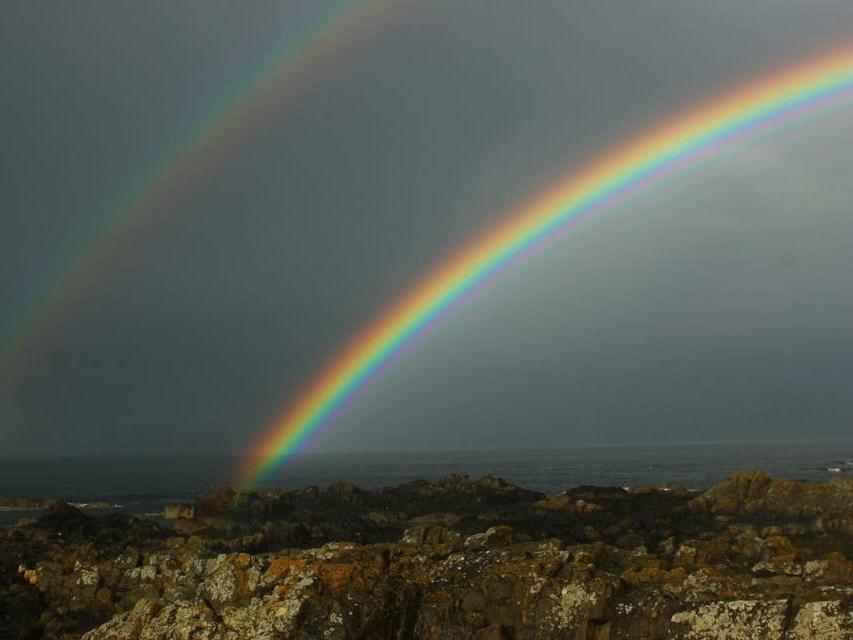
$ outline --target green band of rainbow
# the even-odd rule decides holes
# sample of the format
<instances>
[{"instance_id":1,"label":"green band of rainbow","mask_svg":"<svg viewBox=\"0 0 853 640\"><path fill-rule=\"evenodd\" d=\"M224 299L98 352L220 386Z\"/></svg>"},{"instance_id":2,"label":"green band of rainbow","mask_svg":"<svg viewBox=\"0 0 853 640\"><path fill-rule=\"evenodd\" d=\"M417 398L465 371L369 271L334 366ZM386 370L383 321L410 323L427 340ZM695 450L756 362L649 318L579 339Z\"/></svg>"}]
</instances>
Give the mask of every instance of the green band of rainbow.
<instances>
[{"instance_id":1,"label":"green band of rainbow","mask_svg":"<svg viewBox=\"0 0 853 640\"><path fill-rule=\"evenodd\" d=\"M17 313L0 326L0 382L10 382L27 348L47 326L58 323L63 311L73 307L72 302L100 272L105 271L142 225L167 211L170 199L212 168L258 126L282 110L321 70L343 59L348 48L367 38L371 29L398 4L391 0L310 0L311 14L297 25L286 28L262 57L257 60L216 100L199 113L176 135L120 190L94 215L92 221L65 245L38 286L33 286Z\"/></svg>"},{"instance_id":2,"label":"green band of rainbow","mask_svg":"<svg viewBox=\"0 0 853 640\"><path fill-rule=\"evenodd\" d=\"M264 431L256 446L246 455L237 481L243 486L256 486L269 479L270 474L304 447L308 441L336 418L369 381L388 368L405 350L479 286L558 235L572 223L589 214L612 206L616 201L697 161L716 147L845 100L853 94L853 48L844 48L797 66L764 77L699 106L628 142L561 180L554 187L506 217L504 222L485 232L426 277L349 344Z\"/></svg>"}]
</instances>

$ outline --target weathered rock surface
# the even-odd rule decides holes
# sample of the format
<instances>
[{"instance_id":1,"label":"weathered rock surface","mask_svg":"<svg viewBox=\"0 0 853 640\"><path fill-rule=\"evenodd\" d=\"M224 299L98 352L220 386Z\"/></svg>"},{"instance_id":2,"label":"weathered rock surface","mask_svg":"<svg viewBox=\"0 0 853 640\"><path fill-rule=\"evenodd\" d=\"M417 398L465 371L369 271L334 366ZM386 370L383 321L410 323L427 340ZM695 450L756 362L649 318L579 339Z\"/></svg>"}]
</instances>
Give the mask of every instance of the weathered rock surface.
<instances>
[{"instance_id":1,"label":"weathered rock surface","mask_svg":"<svg viewBox=\"0 0 853 640\"><path fill-rule=\"evenodd\" d=\"M497 478L474 480L456 476L367 492L342 482L327 489L241 493L228 489L202 494L194 505L176 507L173 528L119 515L95 518L65 505L54 505L40 520L0 530L0 638L114 640L391 639L504 640L514 639L853 640L853 540L845 527L853 512L853 498L846 483L792 483L753 473L738 475L701 495L670 487L635 489L581 487L552 496L515 487Z\"/></svg>"},{"instance_id":2,"label":"weathered rock surface","mask_svg":"<svg viewBox=\"0 0 853 640\"><path fill-rule=\"evenodd\" d=\"M0 508L5 509L28 510L41 510L46 509L51 505L51 501L42 500L30 498L18 497L0 496Z\"/></svg>"},{"instance_id":3,"label":"weathered rock surface","mask_svg":"<svg viewBox=\"0 0 853 640\"><path fill-rule=\"evenodd\" d=\"M853 522L849 519L853 514L853 477L839 477L824 483L770 478L765 472L758 471L734 474L727 481L711 489L695 500L693 506L698 509L703 508L715 514L734 515L760 515L791 520L804 519L840 520L839 527L849 527Z\"/></svg>"},{"instance_id":4,"label":"weathered rock surface","mask_svg":"<svg viewBox=\"0 0 853 640\"><path fill-rule=\"evenodd\" d=\"M38 511L43 511L64 503L58 500L45 500L21 497L14 497L0 496L0 509L5 510ZM117 509L118 507L104 500L95 500L87 502L76 504L77 508L88 510L100 510Z\"/></svg>"}]
</instances>

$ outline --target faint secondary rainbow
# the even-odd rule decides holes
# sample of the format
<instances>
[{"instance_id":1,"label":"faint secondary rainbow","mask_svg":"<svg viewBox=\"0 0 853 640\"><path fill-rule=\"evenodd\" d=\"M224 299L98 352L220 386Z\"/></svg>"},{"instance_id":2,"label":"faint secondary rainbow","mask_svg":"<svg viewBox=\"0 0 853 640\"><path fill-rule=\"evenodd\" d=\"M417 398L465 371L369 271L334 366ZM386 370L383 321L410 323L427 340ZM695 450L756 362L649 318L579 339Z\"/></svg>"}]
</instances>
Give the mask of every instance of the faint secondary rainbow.
<instances>
[{"instance_id":1,"label":"faint secondary rainbow","mask_svg":"<svg viewBox=\"0 0 853 640\"><path fill-rule=\"evenodd\" d=\"M211 169L250 132L276 113L323 69L341 60L348 48L360 41L401 3L390 0L312 0L304 6L310 7L310 16L300 17L298 24L286 29L261 58L251 65L225 93L199 113L152 158L145 167L93 216L93 221L75 235L56 257L51 268L18 306L19 312L0 325L0 382L9 382L27 349L49 324L56 323L64 310L72 307L76 296L90 284L95 274L104 271L143 224L164 211L170 199Z\"/></svg>"},{"instance_id":2,"label":"faint secondary rainbow","mask_svg":"<svg viewBox=\"0 0 853 640\"><path fill-rule=\"evenodd\" d=\"M690 110L608 152L570 175L504 218L503 222L483 233L424 278L362 332L286 406L277 419L267 427L254 448L245 456L237 481L244 487L256 486L267 480L271 472L288 460L337 417L368 382L394 363L415 341L442 320L453 307L484 283L560 235L571 223L603 209L611 208L624 198L697 161L714 150L741 137L773 128L853 98L853 48L845 48L760 78Z\"/></svg>"}]
</instances>

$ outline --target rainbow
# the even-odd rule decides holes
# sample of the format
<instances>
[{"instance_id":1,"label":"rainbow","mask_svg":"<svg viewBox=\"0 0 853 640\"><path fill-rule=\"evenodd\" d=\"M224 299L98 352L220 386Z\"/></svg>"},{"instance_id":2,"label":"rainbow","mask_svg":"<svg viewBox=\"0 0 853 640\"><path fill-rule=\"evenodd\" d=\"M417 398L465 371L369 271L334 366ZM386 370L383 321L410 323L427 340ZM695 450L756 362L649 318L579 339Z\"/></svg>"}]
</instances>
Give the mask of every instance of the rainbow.
<instances>
[{"instance_id":1,"label":"rainbow","mask_svg":"<svg viewBox=\"0 0 853 640\"><path fill-rule=\"evenodd\" d=\"M368 383L391 366L421 337L441 322L451 310L494 277L561 236L571 225L596 212L613 208L617 203L740 139L801 119L806 115L842 104L853 96L853 48L842 48L789 68L762 77L688 111L606 153L559 181L465 246L428 275L373 322L307 385L270 425L242 461L237 480L244 487L258 486L268 479L271 472L290 459L339 416Z\"/></svg>"},{"instance_id":2,"label":"rainbow","mask_svg":"<svg viewBox=\"0 0 853 640\"><path fill-rule=\"evenodd\" d=\"M53 262L52 267L19 306L19 311L0 326L0 382L9 383L27 348L42 331L59 320L62 310L73 307L73 302L94 278L95 274L105 270L144 223L165 212L170 200L214 167L258 126L282 109L284 103L292 99L323 69L344 58L347 49L364 40L395 5L394 0L311 0L311 15L284 30L268 51L250 66L230 88L198 114L176 135L121 189L93 216L93 220L67 243Z\"/></svg>"}]
</instances>

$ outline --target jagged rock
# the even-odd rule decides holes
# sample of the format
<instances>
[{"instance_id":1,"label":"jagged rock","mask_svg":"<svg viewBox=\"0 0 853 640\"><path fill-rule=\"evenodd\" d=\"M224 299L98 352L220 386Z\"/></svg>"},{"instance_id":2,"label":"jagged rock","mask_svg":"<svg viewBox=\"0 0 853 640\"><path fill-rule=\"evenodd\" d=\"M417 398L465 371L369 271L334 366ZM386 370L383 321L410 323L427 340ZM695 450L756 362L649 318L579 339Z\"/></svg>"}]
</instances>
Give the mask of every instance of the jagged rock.
<instances>
[{"instance_id":1,"label":"jagged rock","mask_svg":"<svg viewBox=\"0 0 853 640\"><path fill-rule=\"evenodd\" d=\"M224 487L219 489L202 493L197 497L194 508L194 513L200 517L213 517L225 515L235 507L238 498L238 494L232 487Z\"/></svg>"},{"instance_id":2,"label":"jagged rock","mask_svg":"<svg viewBox=\"0 0 853 640\"><path fill-rule=\"evenodd\" d=\"M172 529L118 515L94 517L66 505L54 505L39 521L0 530L0 637L74 640L257 639L531 640L708 639L850 640L853 578L850 539L834 521L848 513L837 488L796 487L802 500L816 495L821 510L800 504L795 513L774 510L775 481L753 475L710 490L704 503L692 495L658 487L637 491L582 486L559 495L558 508L541 508L550 498L490 477L474 481L461 475L367 491L342 482L328 489L272 490L244 494L227 488L200 495L190 517L178 517ZM596 509L577 508L579 503L599 505Z\"/></svg>"},{"instance_id":3,"label":"jagged rock","mask_svg":"<svg viewBox=\"0 0 853 640\"><path fill-rule=\"evenodd\" d=\"M823 525L832 526L832 516L841 521L842 527L848 524L853 513L853 477L835 478L828 482L822 483L771 478L763 471L735 473L725 482L712 488L691 501L691 508L710 511L715 514L742 515L766 515L796 518L821 516Z\"/></svg>"}]
</instances>

